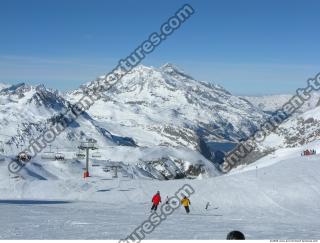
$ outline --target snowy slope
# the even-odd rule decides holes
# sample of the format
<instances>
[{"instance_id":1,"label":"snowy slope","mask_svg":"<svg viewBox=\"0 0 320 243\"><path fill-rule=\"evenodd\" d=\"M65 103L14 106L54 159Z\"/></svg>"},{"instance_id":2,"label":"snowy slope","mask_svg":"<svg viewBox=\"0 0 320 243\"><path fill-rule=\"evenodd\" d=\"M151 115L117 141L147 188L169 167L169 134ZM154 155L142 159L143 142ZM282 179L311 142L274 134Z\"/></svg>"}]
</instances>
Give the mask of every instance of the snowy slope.
<instances>
[{"instance_id":1,"label":"snowy slope","mask_svg":"<svg viewBox=\"0 0 320 243\"><path fill-rule=\"evenodd\" d=\"M125 237L149 217L150 197L159 189L163 197L173 195L183 184L188 183L195 189L195 194L191 196L191 215L186 215L182 208L179 209L151 233L146 239L224 239L229 231L237 229L245 233L247 239L320 239L318 216L320 212L320 169L319 156L300 157L300 153L305 147L292 149L282 149L268 156L245 168L238 168L228 175L200 180L185 180L157 181L146 179L135 179L125 178L113 179L106 174L86 179L65 177L64 180L45 180L28 183L15 179L1 176L0 185L0 192L3 198L0 202L1 223L7 227L0 227L0 238L5 239L120 239ZM320 141L305 146L319 148ZM207 202L212 203L208 210L204 209ZM48 199L55 199L55 201L45 201ZM31 199L35 201L26 201Z\"/></svg>"},{"instance_id":2,"label":"snowy slope","mask_svg":"<svg viewBox=\"0 0 320 243\"><path fill-rule=\"evenodd\" d=\"M277 130L269 135L264 141L259 144L259 149L263 151L268 150L275 150L280 148L293 147L297 147L320 139L320 106L310 110L296 116L290 118L285 122L279 126Z\"/></svg>"},{"instance_id":3,"label":"snowy slope","mask_svg":"<svg viewBox=\"0 0 320 243\"><path fill-rule=\"evenodd\" d=\"M11 85L4 83L0 83L0 90L2 90L2 89L10 87Z\"/></svg>"},{"instance_id":4,"label":"snowy slope","mask_svg":"<svg viewBox=\"0 0 320 243\"><path fill-rule=\"evenodd\" d=\"M284 94L282 95L278 95L258 96L240 96L243 98L247 100L264 111L267 112L271 113L274 112L282 107L292 96L293 95L288 94Z\"/></svg>"},{"instance_id":5,"label":"snowy slope","mask_svg":"<svg viewBox=\"0 0 320 243\"><path fill-rule=\"evenodd\" d=\"M309 100L305 102L301 108L285 121L273 132L267 135L267 136L263 141L258 143L254 151L240 161L239 164L250 164L263 156L271 153L281 148L292 148L301 146L317 140L320 138L319 114L320 114L320 92L312 92ZM259 102L265 102L263 107L270 107L265 111L271 114L276 111L279 107L290 100L285 101L286 95L281 96L277 96L249 98L254 104L259 104Z\"/></svg>"},{"instance_id":6,"label":"snowy slope","mask_svg":"<svg viewBox=\"0 0 320 243\"><path fill-rule=\"evenodd\" d=\"M279 109L287 102L291 99L293 95L288 94L282 94L284 95L279 95L257 96L243 96L241 97L247 100L257 107L268 113L272 113L278 110ZM320 105L320 92L313 92L310 99L307 101L305 103L298 112L300 114L316 107Z\"/></svg>"}]
</instances>

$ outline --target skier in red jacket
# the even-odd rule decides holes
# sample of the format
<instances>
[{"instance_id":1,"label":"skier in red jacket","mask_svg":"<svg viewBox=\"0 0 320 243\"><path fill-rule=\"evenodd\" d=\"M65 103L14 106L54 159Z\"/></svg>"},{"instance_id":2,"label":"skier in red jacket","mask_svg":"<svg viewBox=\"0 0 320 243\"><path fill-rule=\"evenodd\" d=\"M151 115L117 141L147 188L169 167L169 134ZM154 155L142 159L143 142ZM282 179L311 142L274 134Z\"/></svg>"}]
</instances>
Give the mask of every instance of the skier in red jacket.
<instances>
[{"instance_id":1,"label":"skier in red jacket","mask_svg":"<svg viewBox=\"0 0 320 243\"><path fill-rule=\"evenodd\" d=\"M152 211L156 212L158 206L161 201L161 198L160 193L158 190L157 193L153 196L152 200L153 206L152 204L151 213Z\"/></svg>"}]
</instances>

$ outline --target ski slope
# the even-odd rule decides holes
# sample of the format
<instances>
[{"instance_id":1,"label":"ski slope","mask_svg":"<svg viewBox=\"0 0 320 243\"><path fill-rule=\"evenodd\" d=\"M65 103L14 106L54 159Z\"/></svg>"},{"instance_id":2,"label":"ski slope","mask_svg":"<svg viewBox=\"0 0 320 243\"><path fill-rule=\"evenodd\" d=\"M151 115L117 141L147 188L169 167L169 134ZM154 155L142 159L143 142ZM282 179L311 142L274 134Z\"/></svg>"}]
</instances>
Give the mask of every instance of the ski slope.
<instances>
[{"instance_id":1,"label":"ski slope","mask_svg":"<svg viewBox=\"0 0 320 243\"><path fill-rule=\"evenodd\" d=\"M162 181L146 179L134 179L124 178L114 179L105 175L94 175L85 181L79 177L67 177L63 180L59 179L23 181L12 178L6 180L2 174L0 183L0 224L6 227L0 227L0 239L123 239L150 216L151 197L159 189L163 198L173 195L183 184L188 183L195 189L195 193L191 197L191 215L186 215L183 209L179 208L149 235L145 239L224 239L230 230L240 230L245 233L248 239L320 239L320 222L319 218L320 210L320 155L300 157L301 148L279 150L249 166L236 169L227 175L211 178L192 180L178 180ZM320 149L320 142L315 142L305 147ZM208 211L204 209L207 202L211 204Z\"/></svg>"}]
</instances>

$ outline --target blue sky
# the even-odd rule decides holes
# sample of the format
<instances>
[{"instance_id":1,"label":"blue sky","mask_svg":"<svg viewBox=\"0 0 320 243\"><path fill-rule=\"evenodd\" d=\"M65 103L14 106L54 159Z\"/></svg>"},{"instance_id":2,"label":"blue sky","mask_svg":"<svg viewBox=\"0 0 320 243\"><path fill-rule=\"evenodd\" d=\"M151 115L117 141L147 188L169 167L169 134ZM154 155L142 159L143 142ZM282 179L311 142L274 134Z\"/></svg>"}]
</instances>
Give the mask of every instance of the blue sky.
<instances>
[{"instance_id":1,"label":"blue sky","mask_svg":"<svg viewBox=\"0 0 320 243\"><path fill-rule=\"evenodd\" d=\"M314 0L271 0L265 1L247 0L201 1L187 1L197 11L188 21L143 61L144 65L159 66L168 62L176 64L196 78L221 84L233 93L255 95L281 93L292 93L297 87L304 87L306 80L320 72L319 58L320 48L320 34L318 30L320 21L320 1ZM161 24L186 2L178 0L174 1L143 1L71 0L0 0L0 82L26 82L34 84L43 83L49 87L65 90L76 88L81 84L110 71L117 65L118 60L127 56L151 33L158 30Z\"/></svg>"}]
</instances>

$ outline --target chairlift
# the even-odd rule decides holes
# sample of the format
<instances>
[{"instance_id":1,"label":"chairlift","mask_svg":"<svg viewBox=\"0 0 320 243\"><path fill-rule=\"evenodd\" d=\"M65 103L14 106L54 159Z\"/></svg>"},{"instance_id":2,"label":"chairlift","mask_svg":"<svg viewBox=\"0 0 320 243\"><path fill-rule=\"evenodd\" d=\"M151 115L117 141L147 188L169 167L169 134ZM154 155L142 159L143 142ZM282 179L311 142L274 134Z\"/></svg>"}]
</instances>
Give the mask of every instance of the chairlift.
<instances>
[{"instance_id":1,"label":"chairlift","mask_svg":"<svg viewBox=\"0 0 320 243\"><path fill-rule=\"evenodd\" d=\"M80 153L76 153L76 158L79 159L83 159L87 156L83 153L79 152Z\"/></svg>"},{"instance_id":2,"label":"chairlift","mask_svg":"<svg viewBox=\"0 0 320 243\"><path fill-rule=\"evenodd\" d=\"M92 153L92 158L101 158L102 157L100 153L98 152L94 152L96 153Z\"/></svg>"},{"instance_id":3,"label":"chairlift","mask_svg":"<svg viewBox=\"0 0 320 243\"><path fill-rule=\"evenodd\" d=\"M130 175L126 172L123 172L122 170L122 177L124 178L128 178L129 176Z\"/></svg>"},{"instance_id":4,"label":"chairlift","mask_svg":"<svg viewBox=\"0 0 320 243\"><path fill-rule=\"evenodd\" d=\"M80 159L84 159L85 158L85 154L81 153L76 153L76 158Z\"/></svg>"},{"instance_id":5,"label":"chairlift","mask_svg":"<svg viewBox=\"0 0 320 243\"><path fill-rule=\"evenodd\" d=\"M86 156L81 150L80 148L78 151L79 152L75 154L76 158L79 159L84 159Z\"/></svg>"},{"instance_id":6,"label":"chairlift","mask_svg":"<svg viewBox=\"0 0 320 243\"><path fill-rule=\"evenodd\" d=\"M31 160L31 156L25 152L22 152L18 154L16 158L18 159L16 160L23 162L27 162Z\"/></svg>"},{"instance_id":7,"label":"chairlift","mask_svg":"<svg viewBox=\"0 0 320 243\"><path fill-rule=\"evenodd\" d=\"M55 160L59 160L60 161L65 160L65 158L64 154L60 153L56 153L55 156Z\"/></svg>"},{"instance_id":8,"label":"chairlift","mask_svg":"<svg viewBox=\"0 0 320 243\"><path fill-rule=\"evenodd\" d=\"M104 169L103 167L103 171L107 173L110 172L110 168L109 167L105 167Z\"/></svg>"}]
</instances>

